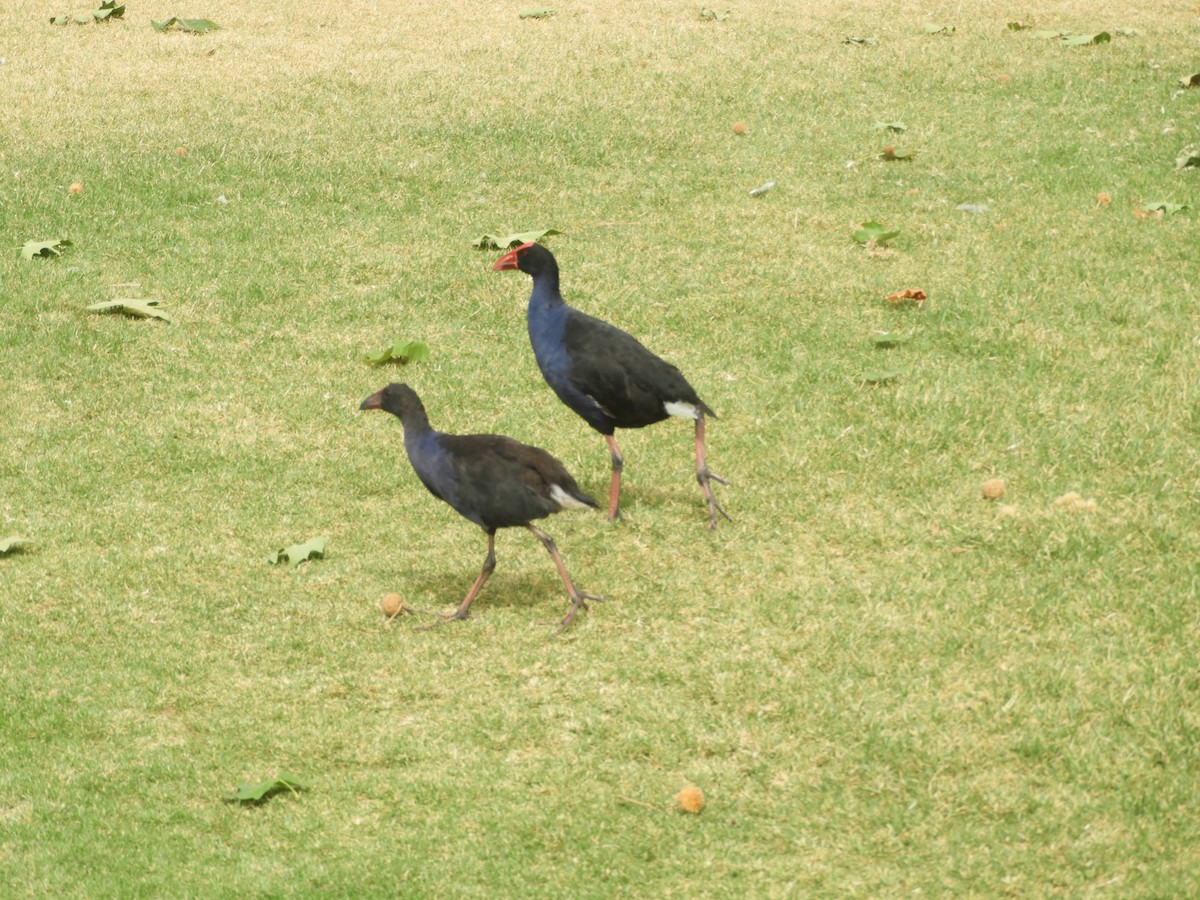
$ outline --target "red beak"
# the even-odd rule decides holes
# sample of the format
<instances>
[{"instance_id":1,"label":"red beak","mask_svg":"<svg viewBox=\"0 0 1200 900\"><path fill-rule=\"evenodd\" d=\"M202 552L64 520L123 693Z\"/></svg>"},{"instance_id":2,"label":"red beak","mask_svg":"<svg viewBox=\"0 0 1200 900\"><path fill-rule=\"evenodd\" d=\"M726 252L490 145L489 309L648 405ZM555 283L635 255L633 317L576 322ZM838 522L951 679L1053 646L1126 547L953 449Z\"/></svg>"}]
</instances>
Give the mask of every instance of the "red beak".
<instances>
[{"instance_id":1,"label":"red beak","mask_svg":"<svg viewBox=\"0 0 1200 900\"><path fill-rule=\"evenodd\" d=\"M362 401L359 408L361 410L382 409L382 397L383 391L379 390Z\"/></svg>"},{"instance_id":2,"label":"red beak","mask_svg":"<svg viewBox=\"0 0 1200 900\"><path fill-rule=\"evenodd\" d=\"M518 246L495 262L492 267L494 271L514 270L518 269L518 254L532 245L532 241Z\"/></svg>"}]
</instances>

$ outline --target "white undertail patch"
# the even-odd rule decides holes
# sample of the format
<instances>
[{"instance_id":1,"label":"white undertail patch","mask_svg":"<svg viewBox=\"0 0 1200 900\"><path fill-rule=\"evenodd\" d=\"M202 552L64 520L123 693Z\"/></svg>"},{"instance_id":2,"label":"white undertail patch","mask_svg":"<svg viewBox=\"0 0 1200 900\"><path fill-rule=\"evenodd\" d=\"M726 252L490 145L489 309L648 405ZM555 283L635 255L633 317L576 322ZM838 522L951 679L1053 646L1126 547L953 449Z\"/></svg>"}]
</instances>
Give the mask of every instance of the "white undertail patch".
<instances>
[{"instance_id":1,"label":"white undertail patch","mask_svg":"<svg viewBox=\"0 0 1200 900\"><path fill-rule=\"evenodd\" d=\"M563 509L569 509L586 508L587 504L574 497L556 484L550 484L550 497L555 502Z\"/></svg>"},{"instance_id":2,"label":"white undertail patch","mask_svg":"<svg viewBox=\"0 0 1200 900\"><path fill-rule=\"evenodd\" d=\"M676 417L695 419L699 419L701 414L698 407L693 404L681 401L671 401L669 402L664 402L664 408L668 415Z\"/></svg>"}]
</instances>

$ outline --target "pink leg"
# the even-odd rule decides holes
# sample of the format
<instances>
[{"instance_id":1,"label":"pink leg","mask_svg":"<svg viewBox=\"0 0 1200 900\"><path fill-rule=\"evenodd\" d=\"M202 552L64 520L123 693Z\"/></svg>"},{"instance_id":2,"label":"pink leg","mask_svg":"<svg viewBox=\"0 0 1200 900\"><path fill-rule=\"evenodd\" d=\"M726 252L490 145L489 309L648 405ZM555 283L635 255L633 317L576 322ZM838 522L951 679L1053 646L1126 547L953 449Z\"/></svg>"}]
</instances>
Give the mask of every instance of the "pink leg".
<instances>
[{"instance_id":1,"label":"pink leg","mask_svg":"<svg viewBox=\"0 0 1200 900\"><path fill-rule=\"evenodd\" d=\"M709 471L705 461L705 416L701 414L696 420L695 431L696 477L702 489L708 506L710 518L709 529L715 528L718 520L718 514L730 521L732 520L716 501L709 482L713 480L728 486L728 481L716 474Z\"/></svg>"},{"instance_id":2,"label":"pink leg","mask_svg":"<svg viewBox=\"0 0 1200 900\"><path fill-rule=\"evenodd\" d=\"M579 591L574 584L570 577L553 540L549 535L532 525L528 523L525 527L534 534L548 551L572 600L572 604L567 614L561 622L555 636L564 632L573 622L580 608L586 609L586 600L590 600L602 602L606 598Z\"/></svg>"},{"instance_id":3,"label":"pink leg","mask_svg":"<svg viewBox=\"0 0 1200 900\"><path fill-rule=\"evenodd\" d=\"M619 510L619 498L621 475L623 468L623 460L613 435L606 435L605 439L609 448L612 464L612 474L610 488L608 515L609 521L615 521L620 517Z\"/></svg>"},{"instance_id":4,"label":"pink leg","mask_svg":"<svg viewBox=\"0 0 1200 900\"><path fill-rule=\"evenodd\" d=\"M473 583L466 596L456 611L450 614L435 613L444 621L461 620L469 618L469 608L479 594L495 568L496 562L494 551L494 544L495 536L494 532L488 532L488 552L479 575ZM443 623L437 622L430 626L422 626L421 631Z\"/></svg>"}]
</instances>

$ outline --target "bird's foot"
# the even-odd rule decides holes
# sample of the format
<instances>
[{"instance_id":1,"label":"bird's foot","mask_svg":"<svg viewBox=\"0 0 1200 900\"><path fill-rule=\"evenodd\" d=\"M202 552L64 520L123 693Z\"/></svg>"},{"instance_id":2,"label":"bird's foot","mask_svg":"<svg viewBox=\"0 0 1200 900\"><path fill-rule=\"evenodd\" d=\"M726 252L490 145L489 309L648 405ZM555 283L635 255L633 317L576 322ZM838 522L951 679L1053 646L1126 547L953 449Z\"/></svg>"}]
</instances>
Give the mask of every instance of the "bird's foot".
<instances>
[{"instance_id":1,"label":"bird's foot","mask_svg":"<svg viewBox=\"0 0 1200 900\"><path fill-rule=\"evenodd\" d=\"M698 475L698 480L702 480L702 483L711 480L727 486L731 484L728 480L704 468Z\"/></svg>"},{"instance_id":2,"label":"bird's foot","mask_svg":"<svg viewBox=\"0 0 1200 900\"><path fill-rule=\"evenodd\" d=\"M710 471L705 467L697 472L697 479L704 493L710 516L708 527L709 531L715 529L718 522L718 515L729 521L734 521L730 517L715 499L709 481L715 481L723 485L729 486L730 482L722 477Z\"/></svg>"},{"instance_id":3,"label":"bird's foot","mask_svg":"<svg viewBox=\"0 0 1200 900\"><path fill-rule=\"evenodd\" d=\"M577 592L576 596L572 596L572 604L566 616L559 622L556 630L550 637L557 637L566 631L574 621L580 609L587 609L586 601L590 600L596 602L607 602L605 597L584 592Z\"/></svg>"},{"instance_id":4,"label":"bird's foot","mask_svg":"<svg viewBox=\"0 0 1200 900\"><path fill-rule=\"evenodd\" d=\"M436 617L437 620L429 624L415 628L414 631L424 631L433 629L450 621L460 620L465 620L469 618L469 612L460 609L452 613L434 612L418 610L412 610L412 611Z\"/></svg>"}]
</instances>

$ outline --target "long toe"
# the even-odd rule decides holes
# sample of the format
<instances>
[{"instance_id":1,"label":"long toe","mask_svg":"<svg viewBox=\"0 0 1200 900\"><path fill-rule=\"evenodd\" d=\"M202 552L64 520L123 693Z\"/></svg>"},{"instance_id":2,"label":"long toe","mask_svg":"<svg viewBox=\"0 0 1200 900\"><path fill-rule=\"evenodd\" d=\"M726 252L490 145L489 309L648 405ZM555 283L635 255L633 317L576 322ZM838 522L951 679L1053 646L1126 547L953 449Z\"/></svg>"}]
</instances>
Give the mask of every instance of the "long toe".
<instances>
[{"instance_id":1,"label":"long toe","mask_svg":"<svg viewBox=\"0 0 1200 900\"><path fill-rule=\"evenodd\" d=\"M724 517L728 521L733 521L711 494L706 498L709 509L710 520L708 526L709 531L715 529L718 522L718 516Z\"/></svg>"},{"instance_id":2,"label":"long toe","mask_svg":"<svg viewBox=\"0 0 1200 900\"><path fill-rule=\"evenodd\" d=\"M558 625L551 637L556 637L564 633L571 625L574 621L580 608L587 609L586 604L581 597L577 602L573 602L568 612Z\"/></svg>"},{"instance_id":3,"label":"long toe","mask_svg":"<svg viewBox=\"0 0 1200 900\"><path fill-rule=\"evenodd\" d=\"M587 609L587 601L606 602L604 597L584 592L577 592L576 596L572 598L572 604L566 615L558 624L557 628L551 637L557 637L566 631L575 620L579 611Z\"/></svg>"},{"instance_id":4,"label":"long toe","mask_svg":"<svg viewBox=\"0 0 1200 900\"><path fill-rule=\"evenodd\" d=\"M708 526L709 530L715 529L719 515L729 521L733 521L716 500L709 481L716 481L721 484L730 485L727 480L704 467L697 472L697 480L701 487L709 510L710 520Z\"/></svg>"},{"instance_id":5,"label":"long toe","mask_svg":"<svg viewBox=\"0 0 1200 900\"><path fill-rule=\"evenodd\" d=\"M715 529L718 522L718 515L723 517L728 521L732 522L733 520L717 502L713 499L709 499L708 503L710 515L710 521L708 526L709 530Z\"/></svg>"},{"instance_id":6,"label":"long toe","mask_svg":"<svg viewBox=\"0 0 1200 900\"><path fill-rule=\"evenodd\" d=\"M436 617L437 621L426 625L420 626L414 629L416 631L423 631L430 630L452 621L460 621L470 618L469 612L464 612L456 611L451 613L435 612L424 612L424 614Z\"/></svg>"}]
</instances>

